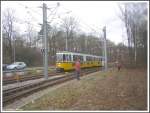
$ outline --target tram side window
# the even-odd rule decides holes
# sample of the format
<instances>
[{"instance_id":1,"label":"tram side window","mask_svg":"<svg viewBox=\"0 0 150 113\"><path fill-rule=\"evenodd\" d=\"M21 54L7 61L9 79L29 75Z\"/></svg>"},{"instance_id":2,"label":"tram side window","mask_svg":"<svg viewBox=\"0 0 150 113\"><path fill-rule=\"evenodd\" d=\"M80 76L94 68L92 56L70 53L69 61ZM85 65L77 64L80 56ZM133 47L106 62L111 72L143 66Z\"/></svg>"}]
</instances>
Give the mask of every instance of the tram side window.
<instances>
[{"instance_id":1,"label":"tram side window","mask_svg":"<svg viewBox=\"0 0 150 113\"><path fill-rule=\"evenodd\" d=\"M97 61L99 61L99 58L97 58Z\"/></svg>"},{"instance_id":2,"label":"tram side window","mask_svg":"<svg viewBox=\"0 0 150 113\"><path fill-rule=\"evenodd\" d=\"M71 61L71 55L66 55L66 57L67 61Z\"/></svg>"},{"instance_id":3,"label":"tram side window","mask_svg":"<svg viewBox=\"0 0 150 113\"><path fill-rule=\"evenodd\" d=\"M92 57L89 57L89 60L92 61Z\"/></svg>"},{"instance_id":4,"label":"tram side window","mask_svg":"<svg viewBox=\"0 0 150 113\"><path fill-rule=\"evenodd\" d=\"M68 55L68 61L71 61L71 55Z\"/></svg>"},{"instance_id":5,"label":"tram side window","mask_svg":"<svg viewBox=\"0 0 150 113\"><path fill-rule=\"evenodd\" d=\"M86 61L89 61L89 57L87 55L86 57Z\"/></svg>"},{"instance_id":6,"label":"tram side window","mask_svg":"<svg viewBox=\"0 0 150 113\"><path fill-rule=\"evenodd\" d=\"M71 61L71 55L65 54L63 54L63 61Z\"/></svg>"},{"instance_id":7,"label":"tram side window","mask_svg":"<svg viewBox=\"0 0 150 113\"><path fill-rule=\"evenodd\" d=\"M100 58L100 61L102 61L102 58Z\"/></svg>"},{"instance_id":8,"label":"tram side window","mask_svg":"<svg viewBox=\"0 0 150 113\"><path fill-rule=\"evenodd\" d=\"M93 57L93 61L96 61L96 59L97 58Z\"/></svg>"},{"instance_id":9,"label":"tram side window","mask_svg":"<svg viewBox=\"0 0 150 113\"><path fill-rule=\"evenodd\" d=\"M79 56L80 61L83 61L83 56Z\"/></svg>"},{"instance_id":10,"label":"tram side window","mask_svg":"<svg viewBox=\"0 0 150 113\"><path fill-rule=\"evenodd\" d=\"M76 61L78 57L77 55L73 55L73 61Z\"/></svg>"},{"instance_id":11,"label":"tram side window","mask_svg":"<svg viewBox=\"0 0 150 113\"><path fill-rule=\"evenodd\" d=\"M63 56L61 54L57 54L57 61L63 61Z\"/></svg>"},{"instance_id":12,"label":"tram side window","mask_svg":"<svg viewBox=\"0 0 150 113\"><path fill-rule=\"evenodd\" d=\"M73 57L73 61L76 61L76 58L74 54Z\"/></svg>"},{"instance_id":13,"label":"tram side window","mask_svg":"<svg viewBox=\"0 0 150 113\"><path fill-rule=\"evenodd\" d=\"M63 61L67 60L66 59L66 57L64 53L63 55Z\"/></svg>"},{"instance_id":14,"label":"tram side window","mask_svg":"<svg viewBox=\"0 0 150 113\"><path fill-rule=\"evenodd\" d=\"M87 61L92 61L92 57L88 56L86 58Z\"/></svg>"},{"instance_id":15,"label":"tram side window","mask_svg":"<svg viewBox=\"0 0 150 113\"><path fill-rule=\"evenodd\" d=\"M96 58L96 61L98 61L98 58Z\"/></svg>"},{"instance_id":16,"label":"tram side window","mask_svg":"<svg viewBox=\"0 0 150 113\"><path fill-rule=\"evenodd\" d=\"M94 57L91 57L91 61L94 61Z\"/></svg>"},{"instance_id":17,"label":"tram side window","mask_svg":"<svg viewBox=\"0 0 150 113\"><path fill-rule=\"evenodd\" d=\"M79 57L80 61L83 61L83 56L79 55L73 55L73 61L76 61Z\"/></svg>"},{"instance_id":18,"label":"tram side window","mask_svg":"<svg viewBox=\"0 0 150 113\"><path fill-rule=\"evenodd\" d=\"M68 55L64 55L66 56L66 61L68 61Z\"/></svg>"}]
</instances>

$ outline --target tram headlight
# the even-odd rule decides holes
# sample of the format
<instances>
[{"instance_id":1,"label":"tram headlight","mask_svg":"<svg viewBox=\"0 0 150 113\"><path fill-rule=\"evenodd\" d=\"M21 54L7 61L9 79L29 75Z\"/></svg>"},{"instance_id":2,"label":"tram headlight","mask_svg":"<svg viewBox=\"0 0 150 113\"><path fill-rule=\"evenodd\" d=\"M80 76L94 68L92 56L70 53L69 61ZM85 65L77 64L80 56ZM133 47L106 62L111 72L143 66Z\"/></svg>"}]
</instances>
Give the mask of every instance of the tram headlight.
<instances>
[{"instance_id":1,"label":"tram headlight","mask_svg":"<svg viewBox=\"0 0 150 113\"><path fill-rule=\"evenodd\" d=\"M61 63L57 63L57 66L61 66Z\"/></svg>"}]
</instances>

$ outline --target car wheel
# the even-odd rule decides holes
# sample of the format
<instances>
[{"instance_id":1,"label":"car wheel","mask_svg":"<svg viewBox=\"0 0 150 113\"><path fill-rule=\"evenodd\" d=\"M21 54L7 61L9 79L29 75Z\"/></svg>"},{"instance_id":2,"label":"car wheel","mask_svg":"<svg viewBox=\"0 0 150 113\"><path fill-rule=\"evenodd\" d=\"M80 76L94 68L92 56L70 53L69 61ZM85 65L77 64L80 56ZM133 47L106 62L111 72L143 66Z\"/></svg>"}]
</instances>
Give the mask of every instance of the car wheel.
<instances>
[{"instance_id":1,"label":"car wheel","mask_svg":"<svg viewBox=\"0 0 150 113\"><path fill-rule=\"evenodd\" d=\"M13 68L16 70L17 70L17 67Z\"/></svg>"}]
</instances>

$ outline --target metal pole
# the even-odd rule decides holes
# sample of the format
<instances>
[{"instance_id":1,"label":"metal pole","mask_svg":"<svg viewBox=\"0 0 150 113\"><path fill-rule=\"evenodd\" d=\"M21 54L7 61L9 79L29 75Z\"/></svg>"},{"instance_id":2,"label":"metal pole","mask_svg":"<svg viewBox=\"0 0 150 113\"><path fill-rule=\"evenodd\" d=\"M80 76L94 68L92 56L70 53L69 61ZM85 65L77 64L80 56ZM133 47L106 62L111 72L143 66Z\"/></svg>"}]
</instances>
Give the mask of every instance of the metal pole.
<instances>
[{"instance_id":1,"label":"metal pole","mask_svg":"<svg viewBox=\"0 0 150 113\"><path fill-rule=\"evenodd\" d=\"M15 45L15 38L14 41L14 63L16 58L15 57L16 49L15 51L16 48L15 47L16 43Z\"/></svg>"},{"instance_id":2,"label":"metal pole","mask_svg":"<svg viewBox=\"0 0 150 113\"><path fill-rule=\"evenodd\" d=\"M48 79L48 49L47 36L47 7L45 3L43 3L43 28L44 42L44 73L45 79Z\"/></svg>"},{"instance_id":3,"label":"metal pole","mask_svg":"<svg viewBox=\"0 0 150 113\"><path fill-rule=\"evenodd\" d=\"M106 25L103 29L104 35L104 51L105 63L104 62L105 67L105 71L107 71L107 50L106 37Z\"/></svg>"},{"instance_id":4,"label":"metal pole","mask_svg":"<svg viewBox=\"0 0 150 113\"><path fill-rule=\"evenodd\" d=\"M12 49L13 59L14 63L16 58L15 57L16 49L15 51L15 47L16 43L15 45L15 39L13 35L13 32L11 36L11 37L13 40L13 48Z\"/></svg>"},{"instance_id":5,"label":"metal pole","mask_svg":"<svg viewBox=\"0 0 150 113\"><path fill-rule=\"evenodd\" d=\"M67 32L66 41L66 51L68 51L68 34Z\"/></svg>"}]
</instances>

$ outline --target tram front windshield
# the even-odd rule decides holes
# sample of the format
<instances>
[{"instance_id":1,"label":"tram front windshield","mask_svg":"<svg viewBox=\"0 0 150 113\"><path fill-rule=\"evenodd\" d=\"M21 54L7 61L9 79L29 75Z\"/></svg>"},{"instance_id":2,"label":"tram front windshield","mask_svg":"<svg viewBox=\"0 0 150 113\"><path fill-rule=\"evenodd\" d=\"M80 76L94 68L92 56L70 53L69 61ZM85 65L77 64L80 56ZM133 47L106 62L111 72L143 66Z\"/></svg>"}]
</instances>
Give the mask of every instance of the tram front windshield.
<instances>
[{"instance_id":1,"label":"tram front windshield","mask_svg":"<svg viewBox=\"0 0 150 113\"><path fill-rule=\"evenodd\" d=\"M71 61L71 55L69 54L57 54L57 62L59 62L66 61L64 62L68 61Z\"/></svg>"},{"instance_id":2,"label":"tram front windshield","mask_svg":"<svg viewBox=\"0 0 150 113\"><path fill-rule=\"evenodd\" d=\"M63 54L57 54L57 62L63 61Z\"/></svg>"}]
</instances>

